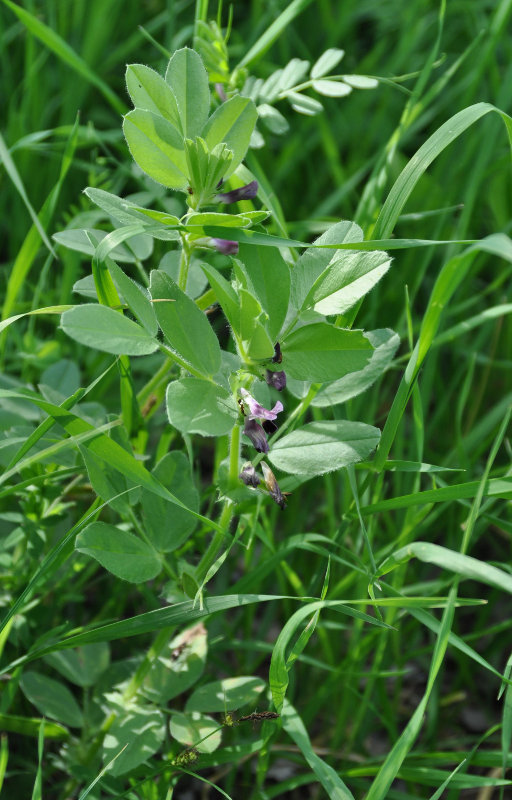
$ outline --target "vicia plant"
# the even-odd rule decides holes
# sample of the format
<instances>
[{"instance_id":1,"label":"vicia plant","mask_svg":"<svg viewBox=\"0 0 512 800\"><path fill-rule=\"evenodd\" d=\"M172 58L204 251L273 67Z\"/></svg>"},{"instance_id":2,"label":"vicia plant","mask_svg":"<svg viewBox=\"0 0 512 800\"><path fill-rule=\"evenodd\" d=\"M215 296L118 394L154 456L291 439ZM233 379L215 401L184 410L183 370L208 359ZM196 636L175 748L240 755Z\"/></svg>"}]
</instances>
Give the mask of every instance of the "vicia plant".
<instances>
[{"instance_id":1,"label":"vicia plant","mask_svg":"<svg viewBox=\"0 0 512 800\"><path fill-rule=\"evenodd\" d=\"M78 342L119 357L124 434L113 432L119 454L107 463L84 447L83 452L90 479L98 495L129 522L140 505L142 523L135 527L140 559L133 573L99 555L100 543L112 535L133 552L135 535L105 523L93 522L79 535L76 546L125 579L139 581L154 577L165 567L188 596L199 595L220 564L219 552L230 543L234 525L229 524L238 512L266 494L283 509L295 499L285 496L307 479L368 459L380 440L377 427L344 419L338 411L340 404L367 389L389 365L399 342L392 330L361 331L351 328L361 299L387 271L391 261L385 252L364 250L362 230L351 221L341 221L328 228L312 245L270 235L263 224L273 209L254 207L269 200L243 162L259 115L255 102L228 83L212 94L209 86L219 75L209 76L198 53L185 47L172 55L164 77L145 65L129 65L125 82L135 108L124 117L124 135L135 162L147 177L147 192L123 199L97 188L87 188L86 195L116 226L110 234L95 229L65 231L56 238L61 243L93 254L93 280L80 280L75 289L99 301L75 306L62 315L62 329ZM219 519L202 516L191 464L201 447L201 437L225 437L227 444L204 472L213 475L215 498L223 503ZM148 422L165 399L170 428L157 446L158 462L151 473L140 461L147 458ZM205 552L183 559L181 551L199 521L215 534ZM335 418L305 422L309 407L335 407ZM140 358L149 359L151 379L137 392ZM152 260L160 249L158 268L147 274L143 262ZM137 282L118 264L135 263ZM183 437L184 448L176 446L176 431ZM155 198L159 209L146 207Z\"/></svg>"}]
</instances>

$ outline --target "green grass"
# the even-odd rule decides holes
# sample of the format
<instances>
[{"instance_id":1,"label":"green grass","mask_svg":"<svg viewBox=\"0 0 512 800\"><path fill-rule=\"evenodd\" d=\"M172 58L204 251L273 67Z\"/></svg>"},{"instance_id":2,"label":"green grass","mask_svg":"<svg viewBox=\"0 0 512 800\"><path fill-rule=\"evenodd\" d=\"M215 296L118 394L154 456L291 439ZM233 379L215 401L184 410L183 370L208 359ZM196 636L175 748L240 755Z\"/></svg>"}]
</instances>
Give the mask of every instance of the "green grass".
<instances>
[{"instance_id":1,"label":"green grass","mask_svg":"<svg viewBox=\"0 0 512 800\"><path fill-rule=\"evenodd\" d=\"M324 100L324 114L306 118L279 104L291 127L245 159L274 213L268 234L308 242L337 220L356 220L369 240L387 240L392 268L356 311L338 322L371 330L392 327L402 342L389 371L365 393L337 406L300 405L303 421L357 419L382 429L381 445L373 460L302 483L292 477L281 482L291 493L285 513L266 498L240 503L228 541L216 487L229 451L225 438L183 437L167 423L163 402L167 375L154 355L123 362L121 373L112 356L77 345L59 327L61 308L84 300L71 291L76 281L92 273L90 259L54 243L52 235L67 228L112 227L81 191L90 185L170 211L163 194L134 167L121 134L121 113L130 106L123 80L126 62L145 63L162 73L170 51L192 42L195 18L215 19L217 4L202 2L121 3L117 0L33 0L20 4L0 2L1 162L0 222L2 319L21 315L0 330L0 513L2 581L0 785L6 797L172 798L191 791L195 797L306 798L495 798L510 792L512 706L510 684L512 487L509 415L512 402L512 284L510 132L511 3L424 3L255 0L234 6L229 61L264 79L295 57L314 61L330 46L346 50L340 70L378 77L378 88ZM187 453L201 494L198 527L177 553L169 553L160 578L136 585L122 581L73 548L76 535L96 518L144 537L144 526L126 503L133 484L162 493L149 470L171 449ZM222 686L224 710L210 712L223 734L219 748L177 764L185 749L167 727L200 687L239 676L257 676L269 687L239 705L228 684ZM83 461L85 445L120 475L109 496L120 495L110 506L98 498ZM145 763L122 772L124 737L122 718L133 741L142 727L160 740ZM61 683L77 702L84 723L76 727L51 704L62 698L51 682L38 697L30 689L32 672ZM282 718L223 727L224 711L243 715L277 708ZM140 282L165 254L166 244L157 241L152 255L127 267ZM177 638L199 622L196 632L194 658ZM184 660L196 675L190 684L176 669ZM203 599L197 595L197 576L208 581ZM287 392L287 410L299 403Z\"/></svg>"}]
</instances>

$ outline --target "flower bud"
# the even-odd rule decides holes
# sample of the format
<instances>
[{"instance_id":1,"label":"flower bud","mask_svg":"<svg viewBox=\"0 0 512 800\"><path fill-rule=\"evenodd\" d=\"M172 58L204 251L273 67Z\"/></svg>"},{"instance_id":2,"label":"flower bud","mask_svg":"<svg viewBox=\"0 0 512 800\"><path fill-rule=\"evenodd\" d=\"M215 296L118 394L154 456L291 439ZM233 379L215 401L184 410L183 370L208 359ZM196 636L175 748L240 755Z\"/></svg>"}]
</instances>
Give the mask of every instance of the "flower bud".
<instances>
[{"instance_id":1,"label":"flower bud","mask_svg":"<svg viewBox=\"0 0 512 800\"><path fill-rule=\"evenodd\" d=\"M262 461L261 465L263 472L265 483L271 497L280 507L283 511L286 507L286 500L279 486L272 470L268 467L266 463Z\"/></svg>"},{"instance_id":2,"label":"flower bud","mask_svg":"<svg viewBox=\"0 0 512 800\"><path fill-rule=\"evenodd\" d=\"M258 182L254 180L243 186L224 193L216 194L216 199L219 201L227 204L237 202L243 200L248 200L256 197L258 189Z\"/></svg>"},{"instance_id":3,"label":"flower bud","mask_svg":"<svg viewBox=\"0 0 512 800\"><path fill-rule=\"evenodd\" d=\"M262 427L256 420L246 416L244 427L244 433L250 440L257 451L262 453L266 453L269 451L269 447L264 429Z\"/></svg>"},{"instance_id":4,"label":"flower bud","mask_svg":"<svg viewBox=\"0 0 512 800\"><path fill-rule=\"evenodd\" d=\"M255 469L251 462L246 462L243 466L241 471L239 475L240 480L246 485L256 488L259 487L260 479L256 473Z\"/></svg>"},{"instance_id":5,"label":"flower bud","mask_svg":"<svg viewBox=\"0 0 512 800\"><path fill-rule=\"evenodd\" d=\"M226 255L233 255L237 254L239 249L239 245L236 241L214 238L212 238L211 241L217 250L219 252Z\"/></svg>"},{"instance_id":6,"label":"flower bud","mask_svg":"<svg viewBox=\"0 0 512 800\"><path fill-rule=\"evenodd\" d=\"M286 386L286 375L285 371L281 371L273 372L267 369L265 379L268 385L280 391L284 390Z\"/></svg>"}]
</instances>

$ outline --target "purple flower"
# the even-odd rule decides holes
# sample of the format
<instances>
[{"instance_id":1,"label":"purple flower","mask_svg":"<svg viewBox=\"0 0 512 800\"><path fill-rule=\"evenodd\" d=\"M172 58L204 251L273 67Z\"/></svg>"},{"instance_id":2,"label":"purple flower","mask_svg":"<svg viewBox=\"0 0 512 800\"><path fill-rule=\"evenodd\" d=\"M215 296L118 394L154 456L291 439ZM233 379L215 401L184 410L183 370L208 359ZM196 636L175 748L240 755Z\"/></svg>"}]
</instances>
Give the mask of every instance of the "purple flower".
<instances>
[{"instance_id":1,"label":"purple flower","mask_svg":"<svg viewBox=\"0 0 512 800\"><path fill-rule=\"evenodd\" d=\"M286 386L286 373L283 371L279 371L273 372L267 369L265 379L268 385L278 390L278 391L282 391Z\"/></svg>"},{"instance_id":2,"label":"purple flower","mask_svg":"<svg viewBox=\"0 0 512 800\"><path fill-rule=\"evenodd\" d=\"M236 241L214 238L213 237L211 241L217 250L219 252L226 255L233 255L237 254L239 249L239 245Z\"/></svg>"},{"instance_id":3,"label":"purple flower","mask_svg":"<svg viewBox=\"0 0 512 800\"><path fill-rule=\"evenodd\" d=\"M251 462L246 462L243 466L241 471L239 477L245 485L250 486L256 488L259 486L260 480L259 476L257 475L254 467Z\"/></svg>"},{"instance_id":4,"label":"purple flower","mask_svg":"<svg viewBox=\"0 0 512 800\"><path fill-rule=\"evenodd\" d=\"M283 405L279 400L271 410L266 409L259 404L246 389L242 388L240 392L245 403L248 407L250 412L248 419L253 420L259 419L272 421L276 419L278 413L283 412Z\"/></svg>"},{"instance_id":5,"label":"purple flower","mask_svg":"<svg viewBox=\"0 0 512 800\"><path fill-rule=\"evenodd\" d=\"M257 451L263 453L268 453L269 447L264 429L262 427L253 417L245 417L244 433L250 440Z\"/></svg>"},{"instance_id":6,"label":"purple flower","mask_svg":"<svg viewBox=\"0 0 512 800\"><path fill-rule=\"evenodd\" d=\"M286 507L286 500L284 495L281 491L273 472L267 465L266 463L262 461L261 465L263 472L265 483L270 495L275 502L279 505L283 511Z\"/></svg>"},{"instance_id":7,"label":"purple flower","mask_svg":"<svg viewBox=\"0 0 512 800\"><path fill-rule=\"evenodd\" d=\"M248 200L256 197L258 189L258 182L254 180L243 186L225 193L216 194L216 199L219 201L227 204L237 202L243 200Z\"/></svg>"}]
</instances>

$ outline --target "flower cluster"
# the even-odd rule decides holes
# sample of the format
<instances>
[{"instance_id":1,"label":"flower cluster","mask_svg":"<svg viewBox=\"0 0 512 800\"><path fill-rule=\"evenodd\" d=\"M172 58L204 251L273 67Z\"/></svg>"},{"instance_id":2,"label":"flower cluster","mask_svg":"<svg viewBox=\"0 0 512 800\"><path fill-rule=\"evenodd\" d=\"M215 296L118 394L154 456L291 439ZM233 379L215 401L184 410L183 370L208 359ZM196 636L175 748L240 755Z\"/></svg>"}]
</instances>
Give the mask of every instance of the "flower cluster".
<instances>
[{"instance_id":1,"label":"flower cluster","mask_svg":"<svg viewBox=\"0 0 512 800\"><path fill-rule=\"evenodd\" d=\"M244 388L240 388L241 399L240 404L245 417L244 433L259 453L265 454L269 452L267 434L272 434L277 428L275 421L278 414L284 410L283 404L278 400L270 410L264 407ZM259 476L251 462L246 462L243 466L238 478L246 485L257 489L263 482L270 495L282 510L286 507L285 493L282 492L272 471L266 463L262 461L263 479ZM286 375L284 371L274 371L266 369L266 383L281 392L286 386ZM281 363L282 359L280 344L276 342L272 363Z\"/></svg>"}]
</instances>

